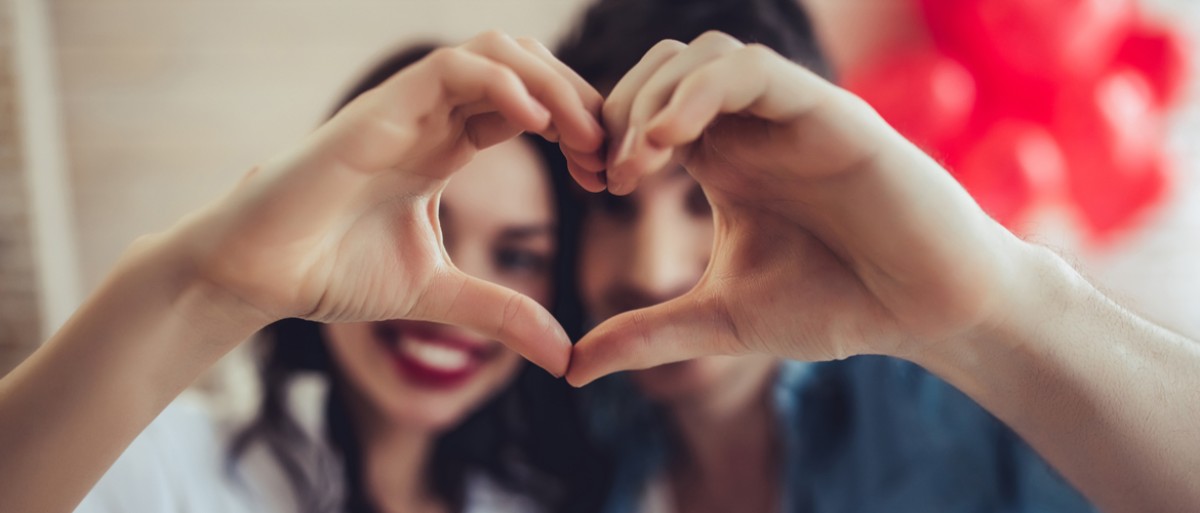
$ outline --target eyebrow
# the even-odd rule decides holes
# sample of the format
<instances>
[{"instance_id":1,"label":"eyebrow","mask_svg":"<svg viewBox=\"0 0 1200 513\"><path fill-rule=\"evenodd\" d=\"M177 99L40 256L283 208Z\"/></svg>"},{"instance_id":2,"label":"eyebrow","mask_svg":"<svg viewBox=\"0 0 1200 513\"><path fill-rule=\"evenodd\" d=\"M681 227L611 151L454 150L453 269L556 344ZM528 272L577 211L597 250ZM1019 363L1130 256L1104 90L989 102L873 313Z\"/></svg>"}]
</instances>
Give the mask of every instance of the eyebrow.
<instances>
[{"instance_id":1,"label":"eyebrow","mask_svg":"<svg viewBox=\"0 0 1200 513\"><path fill-rule=\"evenodd\" d=\"M500 240L522 240L544 235L553 235L557 225L550 223L544 224L532 224L512 226L502 230L498 237ZM439 205L439 216L444 224L446 219L452 217L451 214L452 209L444 203Z\"/></svg>"},{"instance_id":2,"label":"eyebrow","mask_svg":"<svg viewBox=\"0 0 1200 513\"><path fill-rule=\"evenodd\" d=\"M526 239L546 235L553 235L554 226L550 224L543 224L541 225L530 225L518 226L506 228L500 233L499 238L505 240L514 240Z\"/></svg>"}]
</instances>

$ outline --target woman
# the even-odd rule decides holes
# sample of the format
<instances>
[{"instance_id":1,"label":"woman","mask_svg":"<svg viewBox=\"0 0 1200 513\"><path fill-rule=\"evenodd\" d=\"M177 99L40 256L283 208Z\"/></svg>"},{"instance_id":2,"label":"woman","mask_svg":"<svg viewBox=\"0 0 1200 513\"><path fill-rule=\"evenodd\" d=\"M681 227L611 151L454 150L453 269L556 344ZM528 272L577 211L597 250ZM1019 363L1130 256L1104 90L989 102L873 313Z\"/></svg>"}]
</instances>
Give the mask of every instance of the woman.
<instances>
[{"instance_id":1,"label":"woman","mask_svg":"<svg viewBox=\"0 0 1200 513\"><path fill-rule=\"evenodd\" d=\"M518 354L474 332L442 324L405 320L327 324L288 318L264 329L268 350L261 374L265 396L255 420L236 437L233 447L234 480L250 484L268 474L287 481L290 489L256 496L253 501L257 511L528 511L562 509L572 468L556 467L549 457L579 451L583 444L563 442L578 430L548 423L565 419L543 413L535 425L527 421L536 412L570 412L561 405L563 386L536 370L523 373L523 362ZM570 279L560 271L558 216L566 212L566 176L549 173L534 139L518 138L487 149L457 172L442 194L439 213L445 249L457 267L470 275L509 287L547 306L561 296L559 311L566 310L570 294L555 294L555 281ZM422 44L392 55L364 77L340 103L338 110L437 48ZM324 398L324 429L313 429L313 422L291 408L293 383L315 375ZM135 478L110 479L85 502L84 512L119 504ZM158 506L144 510L163 511L181 500L165 489ZM182 501L192 505L215 494L206 492ZM168 418L158 423L184 422Z\"/></svg>"},{"instance_id":2,"label":"woman","mask_svg":"<svg viewBox=\"0 0 1200 513\"><path fill-rule=\"evenodd\" d=\"M601 102L536 43L489 32L458 48L439 50L418 61L420 50L388 64L404 71L381 69L359 89L367 89L296 149L250 172L230 195L163 234L138 240L106 283L55 338L3 381L5 510L68 511L140 430L190 381L257 326L285 318L307 318L325 325L286 320L268 328L277 343L264 369L268 395L258 420L238 438L232 470L219 455L222 440L211 420L186 405L174 407L136 442L80 510L270 511L321 510L386 511L530 510L561 508L568 487L543 478L560 474L569 449L547 457L522 451L521 436L552 444L539 429L559 431L542 417L522 428L511 390L498 394L520 373L520 356L493 340L500 340L559 376L565 372L570 349L565 333L541 305L552 302L552 273L557 259L556 204L545 166L529 142L512 138L523 130L545 134L579 156L584 169L598 169L602 132L594 117ZM320 440L308 437L287 406L288 377L302 367L329 374L332 385L327 397L330 445L345 457L344 475L328 476ZM536 372L521 377L522 386L539 385ZM278 461L263 462L263 448Z\"/></svg>"},{"instance_id":3,"label":"woman","mask_svg":"<svg viewBox=\"0 0 1200 513\"><path fill-rule=\"evenodd\" d=\"M299 319L286 319L264 329L269 350L261 374L266 396L254 421L234 439L232 458L234 477L211 476L253 488L269 477L288 482L290 490L254 491L249 501L228 494L224 506L249 502L255 511L531 511L563 508L564 474L548 475L545 449L576 432L561 424L551 433L547 414L534 426L526 421L532 401L543 411L565 411L548 403L563 386L532 371L514 383L525 367L518 354L474 332L442 324L407 320L325 324ZM565 210L566 176L550 174L532 139L517 138L485 150L459 170L443 192L439 208L444 246L454 265L470 275L505 286L548 306L555 299L554 281L567 278L560 272L558 214ZM200 489L173 494L169 483L156 500L135 489L137 471L123 468L141 461L120 462L79 511L128 510L121 495L139 493L147 503L143 511L166 511L180 501L195 508L228 491ZM436 49L424 44L397 53L371 71L338 106L338 110ZM292 384L315 374L324 396L324 428L317 429L288 403L312 397L291 398ZM202 411L158 420L158 424L185 424ZM577 451L581 444L560 445L559 451ZM193 446L193 451L213 451L213 447ZM166 444L158 450L179 450Z\"/></svg>"},{"instance_id":4,"label":"woman","mask_svg":"<svg viewBox=\"0 0 1200 513\"><path fill-rule=\"evenodd\" d=\"M348 511L419 511L412 498L404 504L402 492L418 492L444 509L494 511L509 502L512 510L563 509L568 489L576 496L601 480L577 461L598 461L582 455L586 445L572 437L581 431L572 423L567 387L536 369L528 369L516 353L467 331L439 324L403 320L329 325L289 318L266 328L268 349L261 375L265 397L256 419L237 437L232 455L241 459L257 443L284 469L299 504L345 506ZM511 288L549 306L564 325L577 314L565 250L574 247L572 234L559 219L573 216L564 173L550 173L538 151L553 150L532 137L509 141L487 150L459 171L443 193L439 213L446 249L455 265L469 274ZM325 433L305 432L304 421L287 406L292 381L313 374L333 386L324 403ZM436 49L433 45L418 45L392 55L365 76L339 104L338 109ZM369 489L379 474L392 474L406 469L407 490L389 492ZM321 461L345 461L341 475L321 471ZM330 442L337 454L327 455Z\"/></svg>"}]
</instances>

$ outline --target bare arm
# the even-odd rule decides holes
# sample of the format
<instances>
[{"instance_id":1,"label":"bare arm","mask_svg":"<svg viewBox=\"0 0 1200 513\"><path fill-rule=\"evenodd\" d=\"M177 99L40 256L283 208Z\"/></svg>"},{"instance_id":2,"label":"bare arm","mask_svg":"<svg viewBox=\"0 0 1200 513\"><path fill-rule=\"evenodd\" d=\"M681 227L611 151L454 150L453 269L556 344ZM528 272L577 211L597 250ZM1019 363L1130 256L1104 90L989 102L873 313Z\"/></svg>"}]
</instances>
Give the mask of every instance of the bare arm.
<instances>
[{"instance_id":1,"label":"bare arm","mask_svg":"<svg viewBox=\"0 0 1200 513\"><path fill-rule=\"evenodd\" d=\"M7 511L70 511L139 432L189 384L229 350L266 322L254 309L193 280L187 266L158 238L143 238L125 255L118 268L57 334L0 383L0 488L0 509Z\"/></svg>"},{"instance_id":2,"label":"bare arm","mask_svg":"<svg viewBox=\"0 0 1200 513\"><path fill-rule=\"evenodd\" d=\"M1059 258L1045 250L1030 248L1032 267L1028 272L1027 290L1008 322L962 338L915 358L916 362L947 379L1011 426L1046 459L1099 506L1110 512L1195 512L1200 502L1200 345L1134 315L1105 297Z\"/></svg>"}]
</instances>

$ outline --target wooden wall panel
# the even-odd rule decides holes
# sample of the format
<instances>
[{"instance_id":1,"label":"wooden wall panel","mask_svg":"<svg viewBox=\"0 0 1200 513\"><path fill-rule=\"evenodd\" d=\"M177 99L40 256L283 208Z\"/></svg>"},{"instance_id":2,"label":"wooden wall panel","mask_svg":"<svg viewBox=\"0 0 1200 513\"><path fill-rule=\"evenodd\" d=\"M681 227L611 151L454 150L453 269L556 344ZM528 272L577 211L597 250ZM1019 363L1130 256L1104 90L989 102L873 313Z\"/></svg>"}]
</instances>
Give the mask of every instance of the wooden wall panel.
<instances>
[{"instance_id":1,"label":"wooden wall panel","mask_svg":"<svg viewBox=\"0 0 1200 513\"><path fill-rule=\"evenodd\" d=\"M51 3L58 57L85 286L94 286L128 243L139 234L164 229L182 215L222 193L245 170L301 137L322 118L350 80L387 50L408 41L432 38L457 41L489 28L547 39L555 37L575 14L580 0L331 1L60 0Z\"/></svg>"}]
</instances>

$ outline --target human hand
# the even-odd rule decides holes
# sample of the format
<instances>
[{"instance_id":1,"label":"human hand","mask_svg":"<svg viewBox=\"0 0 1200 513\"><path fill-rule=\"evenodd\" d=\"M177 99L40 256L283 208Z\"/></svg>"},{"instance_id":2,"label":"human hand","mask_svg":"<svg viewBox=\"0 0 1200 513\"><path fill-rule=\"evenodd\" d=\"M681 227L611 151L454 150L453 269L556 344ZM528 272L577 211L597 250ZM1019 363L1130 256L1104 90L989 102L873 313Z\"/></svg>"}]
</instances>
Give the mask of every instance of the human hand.
<instances>
[{"instance_id":1,"label":"human hand","mask_svg":"<svg viewBox=\"0 0 1200 513\"><path fill-rule=\"evenodd\" d=\"M910 358L940 342L1002 320L1014 296L1009 285L1023 255L1022 243L988 218L942 168L892 130L864 102L764 47L743 44L721 33L708 33L687 45L669 41L656 46L618 83L602 108L605 125L616 144L606 173L610 192L628 195L642 177L673 162L684 166L701 184L713 208L716 238L710 263L701 280L688 294L663 304L613 317L593 330L575 347L568 379L577 386L614 371L640 368L712 354L762 353L802 360L833 360L860 354L887 354Z\"/></svg>"},{"instance_id":2,"label":"human hand","mask_svg":"<svg viewBox=\"0 0 1200 513\"><path fill-rule=\"evenodd\" d=\"M460 325L499 340L556 375L566 372L570 343L555 319L531 298L464 274L452 264L442 244L437 211L440 195L450 176L483 149L529 130L559 141L580 181L595 191L602 187L592 172L604 166L598 154L604 134L596 119L603 100L600 95L535 42L488 32L457 48L440 49L355 100L295 148L250 172L226 198L182 223L166 237L190 257L195 278L256 312L261 323L294 316L328 323L408 318Z\"/></svg>"}]
</instances>

